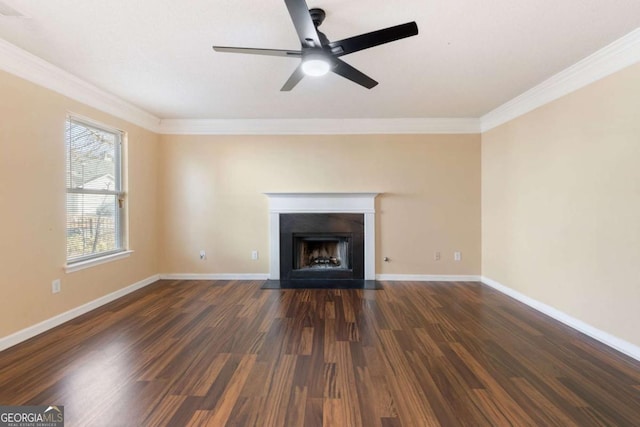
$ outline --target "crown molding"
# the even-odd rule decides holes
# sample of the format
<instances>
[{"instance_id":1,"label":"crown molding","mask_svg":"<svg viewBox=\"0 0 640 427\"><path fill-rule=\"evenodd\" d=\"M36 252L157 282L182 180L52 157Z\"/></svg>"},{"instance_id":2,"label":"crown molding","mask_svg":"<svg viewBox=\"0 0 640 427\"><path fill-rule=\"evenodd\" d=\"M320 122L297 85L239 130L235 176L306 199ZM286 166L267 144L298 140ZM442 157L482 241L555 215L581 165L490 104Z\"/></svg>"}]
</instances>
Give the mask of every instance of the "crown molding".
<instances>
[{"instance_id":1,"label":"crown molding","mask_svg":"<svg viewBox=\"0 0 640 427\"><path fill-rule=\"evenodd\" d=\"M480 133L480 121L476 118L398 118L392 119L381 118L377 119L183 119L166 119L161 121L159 130L160 134L229 135L240 134L244 135L273 134L279 135L324 134L473 134Z\"/></svg>"},{"instance_id":2,"label":"crown molding","mask_svg":"<svg viewBox=\"0 0 640 427\"><path fill-rule=\"evenodd\" d=\"M594 82L634 64L640 62L640 27L626 35L523 93L481 117L481 132L485 132L520 116Z\"/></svg>"},{"instance_id":3,"label":"crown molding","mask_svg":"<svg viewBox=\"0 0 640 427\"><path fill-rule=\"evenodd\" d=\"M154 132L158 131L160 119L149 113L79 78L44 60L0 38L0 69L65 96Z\"/></svg>"},{"instance_id":4,"label":"crown molding","mask_svg":"<svg viewBox=\"0 0 640 427\"><path fill-rule=\"evenodd\" d=\"M130 122L151 131L163 134L218 134L222 135L241 134L274 134L278 135L321 134L449 134L453 133L472 134L480 132L480 121L476 118L410 118L384 119L167 119L163 120L121 99L0 38L0 69L92 107Z\"/></svg>"},{"instance_id":5,"label":"crown molding","mask_svg":"<svg viewBox=\"0 0 640 427\"><path fill-rule=\"evenodd\" d=\"M640 27L630 33L479 118L417 118L319 119L161 119L142 109L75 76L44 60L0 38L0 69L107 113L157 133L164 134L221 135L237 135L374 134L475 134L485 132L572 92L640 61Z\"/></svg>"},{"instance_id":6,"label":"crown molding","mask_svg":"<svg viewBox=\"0 0 640 427\"><path fill-rule=\"evenodd\" d=\"M167 134L229 135L236 134L252 135L261 134L291 135L312 134L448 134L454 133L471 134L480 133L480 121L476 118L410 118L384 119L165 119L161 119L115 96L0 38L0 69L10 73L97 109L128 121L156 133Z\"/></svg>"}]
</instances>

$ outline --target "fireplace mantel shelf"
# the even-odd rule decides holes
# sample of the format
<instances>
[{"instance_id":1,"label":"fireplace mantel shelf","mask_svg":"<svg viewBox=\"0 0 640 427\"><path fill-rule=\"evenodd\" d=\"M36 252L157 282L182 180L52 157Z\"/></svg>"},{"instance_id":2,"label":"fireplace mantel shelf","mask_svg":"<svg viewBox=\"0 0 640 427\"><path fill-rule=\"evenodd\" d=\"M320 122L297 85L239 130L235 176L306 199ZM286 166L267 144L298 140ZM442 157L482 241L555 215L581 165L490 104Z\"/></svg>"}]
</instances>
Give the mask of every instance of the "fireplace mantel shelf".
<instances>
[{"instance_id":1,"label":"fireplace mantel shelf","mask_svg":"<svg viewBox=\"0 0 640 427\"><path fill-rule=\"evenodd\" d=\"M269 199L270 227L270 280L280 280L280 229L280 214L293 213L364 213L365 233L364 243L365 261L365 280L375 280L375 198L382 193L368 192L334 192L330 193L322 192L313 193L289 192L270 192L264 193Z\"/></svg>"},{"instance_id":2,"label":"fireplace mantel shelf","mask_svg":"<svg viewBox=\"0 0 640 427\"><path fill-rule=\"evenodd\" d=\"M366 192L336 192L332 193L320 192L316 193L284 192L270 192L265 194L269 199L270 213L302 213L313 212L322 213L326 212L361 213L375 213L375 198L382 193Z\"/></svg>"},{"instance_id":3,"label":"fireplace mantel shelf","mask_svg":"<svg viewBox=\"0 0 640 427\"><path fill-rule=\"evenodd\" d=\"M262 194L264 194L270 197L274 196L277 197L375 197L382 193L372 192L267 192Z\"/></svg>"}]
</instances>

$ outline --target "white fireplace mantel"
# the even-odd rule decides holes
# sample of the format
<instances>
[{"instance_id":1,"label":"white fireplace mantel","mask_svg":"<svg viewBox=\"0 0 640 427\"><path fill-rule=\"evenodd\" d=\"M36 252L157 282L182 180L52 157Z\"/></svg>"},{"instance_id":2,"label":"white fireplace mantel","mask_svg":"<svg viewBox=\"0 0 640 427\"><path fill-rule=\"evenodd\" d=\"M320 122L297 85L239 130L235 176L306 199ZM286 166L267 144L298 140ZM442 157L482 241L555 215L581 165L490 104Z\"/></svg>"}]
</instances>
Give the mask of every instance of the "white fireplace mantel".
<instances>
[{"instance_id":1,"label":"white fireplace mantel","mask_svg":"<svg viewBox=\"0 0 640 427\"><path fill-rule=\"evenodd\" d=\"M265 194L269 199L270 227L270 264L269 279L274 280L280 280L280 214L285 213L364 213L364 268L365 280L375 280L375 198L379 193L352 192L348 193L280 193L270 192Z\"/></svg>"}]
</instances>

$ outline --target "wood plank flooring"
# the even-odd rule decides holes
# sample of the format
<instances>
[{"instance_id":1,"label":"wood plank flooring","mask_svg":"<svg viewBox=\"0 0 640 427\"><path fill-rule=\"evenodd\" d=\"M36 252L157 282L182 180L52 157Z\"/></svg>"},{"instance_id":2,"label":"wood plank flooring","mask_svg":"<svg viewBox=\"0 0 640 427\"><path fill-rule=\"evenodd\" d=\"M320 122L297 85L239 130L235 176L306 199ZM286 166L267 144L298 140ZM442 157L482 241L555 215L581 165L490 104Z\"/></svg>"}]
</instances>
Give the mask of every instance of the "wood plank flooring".
<instances>
[{"instance_id":1,"label":"wood plank flooring","mask_svg":"<svg viewBox=\"0 0 640 427\"><path fill-rule=\"evenodd\" d=\"M161 281L0 353L0 405L65 405L66 426L380 426L640 426L640 363L623 355L479 283L450 283L386 282L383 290L260 290L261 282L233 281Z\"/></svg>"}]
</instances>

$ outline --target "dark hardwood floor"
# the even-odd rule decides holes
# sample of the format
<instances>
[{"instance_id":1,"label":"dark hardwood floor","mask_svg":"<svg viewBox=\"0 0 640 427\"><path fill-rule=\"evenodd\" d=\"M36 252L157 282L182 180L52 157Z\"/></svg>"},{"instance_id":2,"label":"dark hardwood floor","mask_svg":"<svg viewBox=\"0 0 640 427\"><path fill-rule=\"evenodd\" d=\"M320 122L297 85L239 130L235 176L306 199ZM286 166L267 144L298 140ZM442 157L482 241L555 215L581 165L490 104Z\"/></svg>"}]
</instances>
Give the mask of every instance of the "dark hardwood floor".
<instances>
[{"instance_id":1,"label":"dark hardwood floor","mask_svg":"<svg viewBox=\"0 0 640 427\"><path fill-rule=\"evenodd\" d=\"M65 406L66 426L183 426L187 425L234 426L516 426L640 426L640 363L623 355L479 283L442 283L388 282L382 290L260 290L261 282L217 281L161 281L0 353L0 404L24 405L56 404Z\"/></svg>"}]
</instances>

